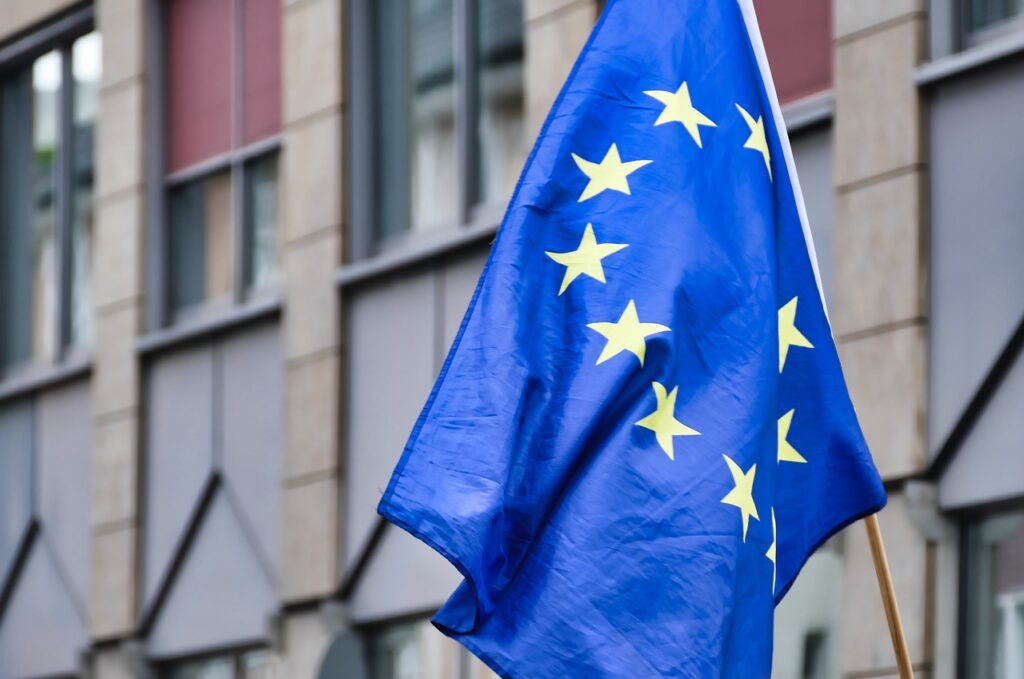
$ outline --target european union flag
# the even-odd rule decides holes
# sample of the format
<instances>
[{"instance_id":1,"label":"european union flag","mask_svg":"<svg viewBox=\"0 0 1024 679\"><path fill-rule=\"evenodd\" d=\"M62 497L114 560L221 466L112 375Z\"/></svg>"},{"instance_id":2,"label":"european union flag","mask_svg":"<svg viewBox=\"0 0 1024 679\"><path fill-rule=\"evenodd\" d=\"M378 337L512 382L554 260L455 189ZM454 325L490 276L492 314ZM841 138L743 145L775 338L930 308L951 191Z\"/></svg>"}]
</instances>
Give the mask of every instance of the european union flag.
<instances>
[{"instance_id":1,"label":"european union flag","mask_svg":"<svg viewBox=\"0 0 1024 679\"><path fill-rule=\"evenodd\" d=\"M764 679L770 675L773 611L811 553L838 529L883 507L885 495L849 399L820 293L802 202L750 0L611 0L562 91L527 163L458 336L379 507L380 513L438 550L466 577L434 621L505 677L728 677Z\"/></svg>"}]
</instances>

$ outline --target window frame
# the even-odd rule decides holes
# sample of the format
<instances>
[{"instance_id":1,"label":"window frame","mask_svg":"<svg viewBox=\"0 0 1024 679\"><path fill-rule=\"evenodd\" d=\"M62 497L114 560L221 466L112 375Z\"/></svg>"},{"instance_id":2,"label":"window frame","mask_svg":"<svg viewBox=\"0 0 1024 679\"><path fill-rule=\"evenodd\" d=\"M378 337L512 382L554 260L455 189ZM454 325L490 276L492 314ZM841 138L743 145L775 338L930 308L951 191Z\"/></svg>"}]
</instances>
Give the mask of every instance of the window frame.
<instances>
[{"instance_id":1,"label":"window frame","mask_svg":"<svg viewBox=\"0 0 1024 679\"><path fill-rule=\"evenodd\" d=\"M258 653L266 653L270 661L272 668L274 663L272 650L265 645L259 644L250 644L239 646L235 646L203 653L159 660L155 662L156 676L161 679L172 676L174 669L184 665L220 660L230 660L233 667L234 679L242 679L244 668L242 663L247 655Z\"/></svg>"},{"instance_id":2,"label":"window frame","mask_svg":"<svg viewBox=\"0 0 1024 679\"><path fill-rule=\"evenodd\" d=\"M960 36L961 49L966 49L991 42L1020 31L1024 28L1024 10L1017 14L978 29L971 29L973 11L972 0L960 0L960 13L959 22L961 27Z\"/></svg>"},{"instance_id":3,"label":"window frame","mask_svg":"<svg viewBox=\"0 0 1024 679\"><path fill-rule=\"evenodd\" d=\"M1024 496L968 508L958 513L959 535L957 615L955 676L959 679L971 679L973 668L970 654L976 641L972 634L973 608L978 603L973 600L974 586L973 576L976 565L972 556L972 538L979 526L987 518L1004 514L1024 511Z\"/></svg>"},{"instance_id":4,"label":"window frame","mask_svg":"<svg viewBox=\"0 0 1024 679\"><path fill-rule=\"evenodd\" d=\"M86 346L72 346L71 341L73 233L75 227L73 177L74 100L72 48L76 40L96 30L93 6L89 6L72 12L21 38L0 48L0 80L5 81L24 68L30 68L35 59L54 50L61 55L61 83L58 102L58 144L55 157L56 179L54 204L54 246L56 257L52 283L56 295L53 345L54 351L40 361L30 359L9 365L0 362L0 382L43 369L60 366L79 359L91 350ZM6 310L0 307L0 319L6 318Z\"/></svg>"},{"instance_id":5,"label":"window frame","mask_svg":"<svg viewBox=\"0 0 1024 679\"><path fill-rule=\"evenodd\" d=\"M1016 34L1024 35L1024 12L1016 16L976 31L970 29L970 17L971 11L970 0L930 0L928 8L929 56L931 60L947 57L1006 40Z\"/></svg>"},{"instance_id":6,"label":"window frame","mask_svg":"<svg viewBox=\"0 0 1024 679\"><path fill-rule=\"evenodd\" d=\"M276 299L280 294L279 283L255 290L249 286L251 275L248 256L252 245L252 210L246 199L246 182L249 163L274 154L281 158L283 130L249 144L244 143L245 85L244 0L230 0L232 16L231 45L231 146L227 151L171 173L167 167L167 148L168 128L166 116L167 92L167 8L170 0L146 0L146 60L153 67L146 91L146 108L150 125L146 137L146 216L145 283L147 294L144 328L150 334L176 327L187 326L221 317L255 302ZM201 302L177 318L171 300L171 243L168 194L175 188L190 182L204 179L226 169L230 174L232 289L229 304L224 306ZM283 107L283 86L280 95ZM277 228L283 225L279 218Z\"/></svg>"},{"instance_id":7,"label":"window frame","mask_svg":"<svg viewBox=\"0 0 1024 679\"><path fill-rule=\"evenodd\" d=\"M349 197L347 211L348 225L344 264L348 265L386 253L414 250L443 238L485 225L496 226L502 216L500 212L506 205L481 202L482 191L474 176L483 155L478 133L481 65L479 61L476 39L479 16L476 0L453 0L453 54L455 101L457 206L455 222L419 233L408 230L387 239L377 237L379 216L377 206L381 190L377 180L378 165L375 160L375 142L378 126L375 112L377 92L373 57L376 35L372 5L379 0L347 0L346 69L350 115L344 132L347 149L345 188ZM524 7L524 55L525 59L525 11Z\"/></svg>"}]
</instances>

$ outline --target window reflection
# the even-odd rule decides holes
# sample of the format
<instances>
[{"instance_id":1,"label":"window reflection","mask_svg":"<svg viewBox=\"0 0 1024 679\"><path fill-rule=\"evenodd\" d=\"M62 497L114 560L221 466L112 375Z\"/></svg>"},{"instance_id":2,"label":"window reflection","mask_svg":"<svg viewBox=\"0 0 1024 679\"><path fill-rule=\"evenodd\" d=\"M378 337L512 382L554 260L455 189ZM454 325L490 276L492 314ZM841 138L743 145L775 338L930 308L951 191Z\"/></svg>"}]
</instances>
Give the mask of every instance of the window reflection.
<instances>
[{"instance_id":1,"label":"window reflection","mask_svg":"<svg viewBox=\"0 0 1024 679\"><path fill-rule=\"evenodd\" d=\"M1020 14L1024 9L1024 0L971 0L969 13L971 28L975 30L983 29L994 25Z\"/></svg>"},{"instance_id":2,"label":"window reflection","mask_svg":"<svg viewBox=\"0 0 1024 679\"><path fill-rule=\"evenodd\" d=\"M371 679L496 679L497 675L455 642L436 630L427 619L399 623L380 628L368 634L366 647Z\"/></svg>"},{"instance_id":3,"label":"window reflection","mask_svg":"<svg viewBox=\"0 0 1024 679\"><path fill-rule=\"evenodd\" d=\"M984 679L1024 679L1024 509L991 515L973 523L967 528L969 618L967 630L969 635L968 676Z\"/></svg>"},{"instance_id":4,"label":"window reflection","mask_svg":"<svg viewBox=\"0 0 1024 679\"><path fill-rule=\"evenodd\" d=\"M796 581L780 605L776 608L773 667L772 676L781 679L830 679L839 676L838 651L838 629L841 616L842 594L840 586L842 575L841 535L829 541L808 560Z\"/></svg>"},{"instance_id":5,"label":"window reflection","mask_svg":"<svg viewBox=\"0 0 1024 679\"><path fill-rule=\"evenodd\" d=\"M376 57L378 94L376 108L379 125L377 140L379 151L379 236L386 239L409 229L418 230L455 222L458 202L457 181L458 177L455 117L456 97L454 63L454 0L383 0L375 5L378 36Z\"/></svg>"},{"instance_id":6,"label":"window reflection","mask_svg":"<svg viewBox=\"0 0 1024 679\"><path fill-rule=\"evenodd\" d=\"M72 167L73 220L71 234L69 343L72 347L87 344L92 340L92 322L90 280L94 222L94 167L95 129L101 68L101 37L94 32L77 39L72 46L72 70L74 81L71 163Z\"/></svg>"},{"instance_id":7,"label":"window reflection","mask_svg":"<svg viewBox=\"0 0 1024 679\"><path fill-rule=\"evenodd\" d=\"M59 97L62 75L61 55L56 51L51 51L37 59L32 67L33 109L32 142L31 233L32 291L31 295L32 357L38 359L54 355L57 292L55 284L56 249L56 234L57 150L59 130Z\"/></svg>"},{"instance_id":8,"label":"window reflection","mask_svg":"<svg viewBox=\"0 0 1024 679\"><path fill-rule=\"evenodd\" d=\"M266 288L278 280L277 249L276 245L278 216L277 183L277 154L272 154L252 161L248 164L246 174L245 199L248 205L249 223L248 231L250 240L248 244L248 289Z\"/></svg>"},{"instance_id":9,"label":"window reflection","mask_svg":"<svg viewBox=\"0 0 1024 679\"><path fill-rule=\"evenodd\" d=\"M207 301L228 301L232 293L234 270L231 252L231 172L226 169L201 179L186 183L172 189L169 200L170 242L170 282L171 308L178 317L193 311Z\"/></svg>"},{"instance_id":10,"label":"window reflection","mask_svg":"<svg viewBox=\"0 0 1024 679\"><path fill-rule=\"evenodd\" d=\"M376 240L388 240L405 233L458 225L466 216L462 210L481 204L503 204L510 196L524 160L523 19L522 0L491 0L464 4L448 0L383 0L369 4L374 17L375 42L373 83L375 130ZM476 164L464 168L462 163L471 161Z\"/></svg>"},{"instance_id":11,"label":"window reflection","mask_svg":"<svg viewBox=\"0 0 1024 679\"><path fill-rule=\"evenodd\" d=\"M524 135L523 46L522 26L523 20L521 0L494 0L479 3L477 42L479 73L479 104L478 108L479 166L477 173L477 190L480 203L498 203L508 199L516 182L526 155Z\"/></svg>"},{"instance_id":12,"label":"window reflection","mask_svg":"<svg viewBox=\"0 0 1024 679\"><path fill-rule=\"evenodd\" d=\"M192 660L183 660L170 665L159 675L165 679L275 679L273 657L265 650L253 650L239 653L231 653Z\"/></svg>"}]
</instances>

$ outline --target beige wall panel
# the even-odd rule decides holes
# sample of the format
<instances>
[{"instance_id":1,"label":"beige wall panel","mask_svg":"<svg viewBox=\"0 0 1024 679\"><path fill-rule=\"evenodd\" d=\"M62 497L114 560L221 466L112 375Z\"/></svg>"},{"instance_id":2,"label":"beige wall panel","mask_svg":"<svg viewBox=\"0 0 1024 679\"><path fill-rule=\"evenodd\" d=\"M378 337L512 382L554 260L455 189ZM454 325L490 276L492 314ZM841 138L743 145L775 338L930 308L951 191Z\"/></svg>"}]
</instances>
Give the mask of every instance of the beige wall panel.
<instances>
[{"instance_id":1,"label":"beige wall panel","mask_svg":"<svg viewBox=\"0 0 1024 679\"><path fill-rule=\"evenodd\" d=\"M548 112L592 30L597 16L594 0L578 0L567 4L563 10L549 13L527 23L525 39L526 64L525 68L527 119L526 137L532 139L536 137ZM531 8L527 8L528 16Z\"/></svg>"},{"instance_id":2,"label":"beige wall panel","mask_svg":"<svg viewBox=\"0 0 1024 679\"><path fill-rule=\"evenodd\" d=\"M285 486L282 493L284 528L282 535L283 549L280 570L279 595L285 602L300 601L332 594L338 585L337 545L338 527L338 500L339 486L337 478L331 476L321 480L313 481L292 487Z\"/></svg>"},{"instance_id":3,"label":"beige wall panel","mask_svg":"<svg viewBox=\"0 0 1024 679\"><path fill-rule=\"evenodd\" d=\"M342 81L343 63L341 50L342 40L342 2L338 0L307 0L285 5L283 34L284 48L284 98L283 102L285 121L290 123L339 104L342 99L343 85Z\"/></svg>"},{"instance_id":4,"label":"beige wall panel","mask_svg":"<svg viewBox=\"0 0 1024 679\"><path fill-rule=\"evenodd\" d=\"M885 671L895 669L896 663L876 578L866 531L862 523L857 523L844 530L843 609L843 642L841 656L841 668L844 675L856 672L868 676L873 671L879 671L879 676L886 676ZM925 662L926 642L925 608L927 598L925 538L911 520L904 497L895 493L890 495L889 504L880 515L881 529L890 554L890 565L912 660L916 665Z\"/></svg>"},{"instance_id":5,"label":"beige wall panel","mask_svg":"<svg viewBox=\"0 0 1024 679\"><path fill-rule=\"evenodd\" d=\"M88 611L90 633L94 640L120 637L131 633L135 626L136 600L134 593L135 573L137 569L136 546L138 536L135 527L113 529L109 532L94 532L92 545L90 606Z\"/></svg>"},{"instance_id":6,"label":"beige wall panel","mask_svg":"<svg viewBox=\"0 0 1024 679\"><path fill-rule=\"evenodd\" d=\"M925 177L919 172L913 171L878 183L874 183L840 194L836 198L837 221L843 225L835 234L833 258L836 284L832 317L834 333L841 335L923 316L925 312L925 239L923 221L922 183Z\"/></svg>"},{"instance_id":7,"label":"beige wall panel","mask_svg":"<svg viewBox=\"0 0 1024 679\"><path fill-rule=\"evenodd\" d=\"M923 149L919 93L913 77L922 53L924 22L918 19L908 19L863 37L837 44L835 57L836 131L836 183L841 187L921 163Z\"/></svg>"},{"instance_id":8,"label":"beige wall panel","mask_svg":"<svg viewBox=\"0 0 1024 679\"><path fill-rule=\"evenodd\" d=\"M44 22L53 15L66 10L79 4L79 0L0 0L0 40L5 40L20 32L30 29L36 24Z\"/></svg>"},{"instance_id":9,"label":"beige wall panel","mask_svg":"<svg viewBox=\"0 0 1024 679\"><path fill-rule=\"evenodd\" d=\"M926 328L918 324L897 330L842 343L839 351L852 400L877 466L884 478L904 476L921 470L925 462L925 410Z\"/></svg>"},{"instance_id":10,"label":"beige wall panel","mask_svg":"<svg viewBox=\"0 0 1024 679\"><path fill-rule=\"evenodd\" d=\"M925 0L834 0L834 35L838 38L842 38L912 14L925 12Z\"/></svg>"}]
</instances>

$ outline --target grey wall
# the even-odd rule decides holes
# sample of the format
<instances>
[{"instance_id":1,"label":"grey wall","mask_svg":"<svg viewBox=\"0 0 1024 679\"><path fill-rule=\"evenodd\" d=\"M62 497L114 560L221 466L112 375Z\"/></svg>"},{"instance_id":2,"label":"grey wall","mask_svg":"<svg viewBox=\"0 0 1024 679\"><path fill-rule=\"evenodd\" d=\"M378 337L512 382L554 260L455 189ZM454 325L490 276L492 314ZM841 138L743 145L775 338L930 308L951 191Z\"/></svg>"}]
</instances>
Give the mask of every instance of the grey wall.
<instances>
[{"instance_id":1,"label":"grey wall","mask_svg":"<svg viewBox=\"0 0 1024 679\"><path fill-rule=\"evenodd\" d=\"M934 85L931 94L931 324L929 448L934 454L943 443L1024 313L1024 190L1024 153L1019 138L1019 118L1024 106L1024 60L1016 59ZM977 430L963 445L943 484L944 502L957 504L1005 496L1008 470L1018 468L1024 452L1018 425L1020 396L1016 402L1016 418L1012 406L1004 403L1018 387L1011 376ZM1023 475L1014 476L1019 495Z\"/></svg>"},{"instance_id":2,"label":"grey wall","mask_svg":"<svg viewBox=\"0 0 1024 679\"><path fill-rule=\"evenodd\" d=\"M0 577L4 583L9 575L19 543L27 531L32 514L33 407L31 400L0 405L0 486Z\"/></svg>"},{"instance_id":3,"label":"grey wall","mask_svg":"<svg viewBox=\"0 0 1024 679\"><path fill-rule=\"evenodd\" d=\"M147 405L143 605L153 622L147 642L152 657L163 658L199 652L206 649L255 641L265 636L267 617L277 609L274 591L278 555L280 468L283 443L282 358L276 324L266 324L239 330L228 337L170 352L153 359L147 370ZM194 526L191 543L186 538L189 526Z\"/></svg>"},{"instance_id":4,"label":"grey wall","mask_svg":"<svg viewBox=\"0 0 1024 679\"><path fill-rule=\"evenodd\" d=\"M347 341L348 345L346 435L345 446L349 476L346 506L346 561L350 566L363 551L376 519L376 506L460 324L489 250L484 245L466 252L345 291ZM376 553L353 599L353 616L363 619L382 617L436 606L444 601L458 582L456 571L439 556L396 529L389 529L378 549L388 554ZM395 583L403 580L409 591L395 592Z\"/></svg>"},{"instance_id":5,"label":"grey wall","mask_svg":"<svg viewBox=\"0 0 1024 679\"><path fill-rule=\"evenodd\" d=\"M89 576L89 525L92 440L92 412L88 382L77 382L48 390L33 399L0 407L0 574L13 585L12 595L0 619L0 678L63 674L77 671L80 654L88 644L85 614L86 589ZM19 545L25 557L17 573L10 570L15 547ZM30 534L25 531L33 517L39 529Z\"/></svg>"},{"instance_id":6,"label":"grey wall","mask_svg":"<svg viewBox=\"0 0 1024 679\"><path fill-rule=\"evenodd\" d=\"M803 192L815 247L826 301L830 301L832 296L832 283L835 257L842 253L834 253L834 205L832 131L828 124L793 133L791 140L797 171Z\"/></svg>"}]
</instances>

